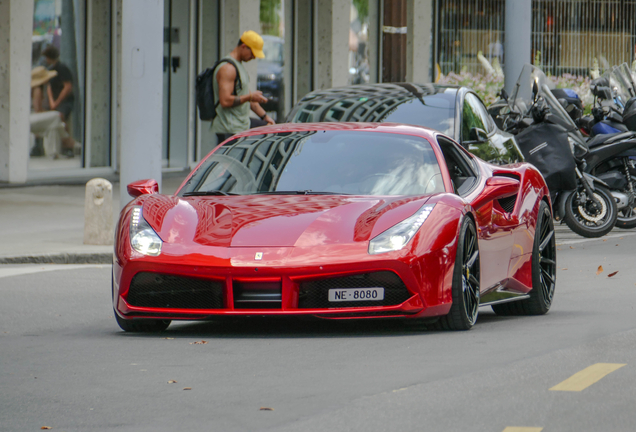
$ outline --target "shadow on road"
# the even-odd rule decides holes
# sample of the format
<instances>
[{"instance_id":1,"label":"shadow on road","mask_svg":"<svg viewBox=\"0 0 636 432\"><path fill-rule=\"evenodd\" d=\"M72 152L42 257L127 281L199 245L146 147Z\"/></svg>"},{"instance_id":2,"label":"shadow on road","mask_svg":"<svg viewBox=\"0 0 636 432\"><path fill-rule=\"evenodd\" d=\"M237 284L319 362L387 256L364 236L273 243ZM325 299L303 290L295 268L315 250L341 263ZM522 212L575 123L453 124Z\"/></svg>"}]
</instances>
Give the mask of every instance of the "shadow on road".
<instances>
[{"instance_id":1,"label":"shadow on road","mask_svg":"<svg viewBox=\"0 0 636 432\"><path fill-rule=\"evenodd\" d=\"M159 338L201 337L206 338L247 338L262 339L303 338L396 337L430 335L441 333L451 335L457 332L439 330L433 325L422 320L414 320L399 318L345 320L334 320L309 317L280 317L249 316L245 317L220 317L207 321L173 321L171 325L166 331L159 333L118 333L119 336L128 337ZM501 317L489 312L481 312L474 330L478 330L480 326L520 318L518 317Z\"/></svg>"}]
</instances>

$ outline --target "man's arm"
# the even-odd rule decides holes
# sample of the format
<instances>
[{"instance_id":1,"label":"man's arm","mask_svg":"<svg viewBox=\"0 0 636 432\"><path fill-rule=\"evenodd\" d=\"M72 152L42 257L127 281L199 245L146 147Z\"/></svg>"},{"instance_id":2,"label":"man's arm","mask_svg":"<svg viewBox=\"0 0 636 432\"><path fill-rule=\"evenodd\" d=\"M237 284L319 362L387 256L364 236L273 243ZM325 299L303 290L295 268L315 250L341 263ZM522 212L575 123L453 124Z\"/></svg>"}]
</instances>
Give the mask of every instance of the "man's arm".
<instances>
[{"instance_id":1,"label":"man's arm","mask_svg":"<svg viewBox=\"0 0 636 432\"><path fill-rule=\"evenodd\" d=\"M258 91L252 92L246 95L240 96L232 95L234 88L234 83L237 71L233 65L226 63L220 67L216 75L219 89L219 103L223 108L228 108L240 105L247 102L265 102L268 100L262 96L262 92Z\"/></svg>"},{"instance_id":2,"label":"man's arm","mask_svg":"<svg viewBox=\"0 0 636 432\"><path fill-rule=\"evenodd\" d=\"M272 125L276 123L274 121L268 114L267 116L266 112L261 105L257 102L251 102L250 105L251 109L261 120L266 121L268 125Z\"/></svg>"},{"instance_id":3,"label":"man's arm","mask_svg":"<svg viewBox=\"0 0 636 432\"><path fill-rule=\"evenodd\" d=\"M60 104L72 91L72 82L68 81L64 81L66 82L63 82L63 88L58 96L58 98L51 103L52 102L50 102L51 108L53 110L55 110ZM50 93L50 100L51 101L52 98L52 93Z\"/></svg>"}]
</instances>

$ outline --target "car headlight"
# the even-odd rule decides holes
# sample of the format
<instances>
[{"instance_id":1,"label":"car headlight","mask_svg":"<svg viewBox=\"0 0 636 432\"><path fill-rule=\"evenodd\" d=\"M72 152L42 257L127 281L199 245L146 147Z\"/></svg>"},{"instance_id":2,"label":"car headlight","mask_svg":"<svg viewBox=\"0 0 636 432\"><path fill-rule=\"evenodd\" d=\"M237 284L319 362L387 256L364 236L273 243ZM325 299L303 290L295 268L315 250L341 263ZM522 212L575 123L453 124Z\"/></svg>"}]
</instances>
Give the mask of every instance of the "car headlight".
<instances>
[{"instance_id":1,"label":"car headlight","mask_svg":"<svg viewBox=\"0 0 636 432\"><path fill-rule=\"evenodd\" d=\"M143 217L141 207L135 207L132 211L130 226L130 240L132 248L143 255L156 256L161 254L162 240Z\"/></svg>"},{"instance_id":2,"label":"car headlight","mask_svg":"<svg viewBox=\"0 0 636 432\"><path fill-rule=\"evenodd\" d=\"M371 240L369 244L368 254L377 254L399 250L406 246L415 235L432 211L436 204L426 204L419 209L416 213L408 218L388 229Z\"/></svg>"}]
</instances>

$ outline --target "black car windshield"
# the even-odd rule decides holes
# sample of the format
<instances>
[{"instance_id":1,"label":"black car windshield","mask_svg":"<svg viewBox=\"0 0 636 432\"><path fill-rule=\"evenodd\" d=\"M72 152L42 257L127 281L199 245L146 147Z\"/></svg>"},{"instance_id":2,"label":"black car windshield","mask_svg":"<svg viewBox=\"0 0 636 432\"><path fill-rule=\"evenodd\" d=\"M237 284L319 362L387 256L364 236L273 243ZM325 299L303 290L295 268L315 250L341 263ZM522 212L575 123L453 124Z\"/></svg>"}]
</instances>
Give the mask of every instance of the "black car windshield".
<instances>
[{"instance_id":1,"label":"black car windshield","mask_svg":"<svg viewBox=\"0 0 636 432\"><path fill-rule=\"evenodd\" d=\"M288 121L296 123L317 122L393 122L428 127L439 131L450 136L454 136L455 116L455 90L451 92L443 92L427 95L422 95L420 99L411 94L375 94L369 93L368 97L357 94L344 97L334 102L334 97L330 94L323 99L318 98L301 101L295 109Z\"/></svg>"},{"instance_id":2,"label":"black car windshield","mask_svg":"<svg viewBox=\"0 0 636 432\"><path fill-rule=\"evenodd\" d=\"M304 131L250 136L232 140L220 147L207 158L180 192L181 196L205 195L286 194L421 195L443 192L444 188L439 166L432 147L428 141L419 137L399 134L364 131Z\"/></svg>"}]
</instances>

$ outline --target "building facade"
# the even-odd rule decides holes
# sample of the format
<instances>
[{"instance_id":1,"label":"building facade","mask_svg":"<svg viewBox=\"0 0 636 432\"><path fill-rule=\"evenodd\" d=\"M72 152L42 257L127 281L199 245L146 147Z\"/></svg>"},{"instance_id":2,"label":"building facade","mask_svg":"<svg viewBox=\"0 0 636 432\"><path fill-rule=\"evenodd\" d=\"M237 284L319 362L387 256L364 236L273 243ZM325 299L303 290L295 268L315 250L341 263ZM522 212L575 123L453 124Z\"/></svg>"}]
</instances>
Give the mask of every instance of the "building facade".
<instances>
[{"instance_id":1,"label":"building facade","mask_svg":"<svg viewBox=\"0 0 636 432\"><path fill-rule=\"evenodd\" d=\"M252 89L260 89L271 99L266 108L279 122L297 101L310 91L356 83L402 81L431 82L437 72L461 71L482 72L476 55L481 51L488 59L504 63L506 4L525 3L532 12L532 29L531 50L525 61L533 61L540 54L541 63L553 74L565 72L585 73L594 58L609 65L634 60L635 41L636 0L0 0L0 182L29 183L73 177L81 178L121 176L122 181L161 176L161 172L191 170L217 143L208 122L199 120L195 104L195 76L232 50L244 30L252 29L264 34L266 59L247 63ZM40 54L49 45L55 46L72 76L73 109L58 134L70 136L62 145L50 129L43 131L41 119L49 109L46 85L31 88L31 69L47 65Z\"/></svg>"}]
</instances>

